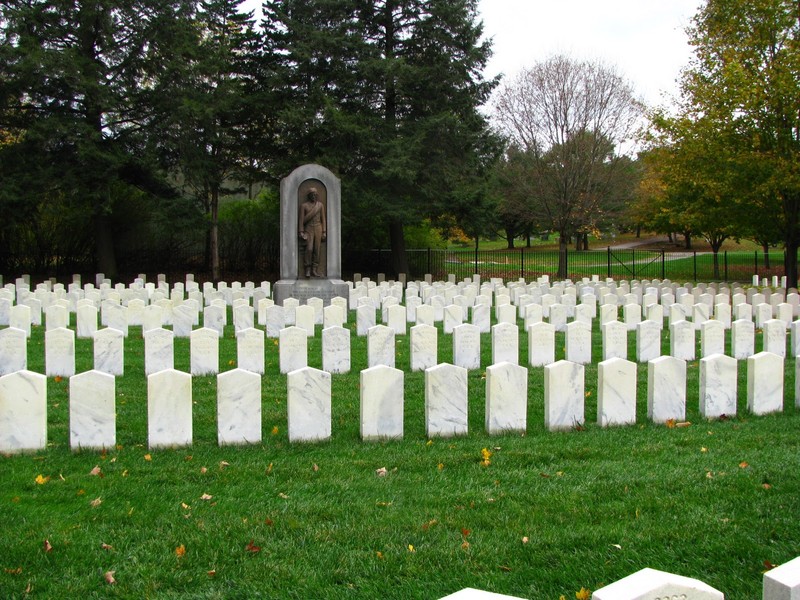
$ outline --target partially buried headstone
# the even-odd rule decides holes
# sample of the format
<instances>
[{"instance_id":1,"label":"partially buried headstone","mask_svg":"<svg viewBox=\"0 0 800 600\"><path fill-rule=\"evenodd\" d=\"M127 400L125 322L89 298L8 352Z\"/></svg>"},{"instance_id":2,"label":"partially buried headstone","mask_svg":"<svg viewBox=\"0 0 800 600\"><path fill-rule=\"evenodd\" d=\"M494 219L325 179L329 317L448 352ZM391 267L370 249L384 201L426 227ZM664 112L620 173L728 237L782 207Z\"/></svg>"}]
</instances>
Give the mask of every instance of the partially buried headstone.
<instances>
[{"instance_id":1,"label":"partially buried headstone","mask_svg":"<svg viewBox=\"0 0 800 600\"><path fill-rule=\"evenodd\" d=\"M724 595L717 590L698 580L648 568L646 568L595 591L592 595L592 600L672 600L673 598L681 600L724 600Z\"/></svg>"}]
</instances>

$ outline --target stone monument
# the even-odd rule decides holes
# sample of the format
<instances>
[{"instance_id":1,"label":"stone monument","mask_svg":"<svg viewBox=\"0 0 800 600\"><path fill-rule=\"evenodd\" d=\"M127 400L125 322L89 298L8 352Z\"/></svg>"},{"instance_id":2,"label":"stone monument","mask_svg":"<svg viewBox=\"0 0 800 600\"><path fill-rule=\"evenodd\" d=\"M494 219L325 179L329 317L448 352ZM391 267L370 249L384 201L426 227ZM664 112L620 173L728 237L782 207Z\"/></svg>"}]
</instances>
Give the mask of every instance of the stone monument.
<instances>
[{"instance_id":1,"label":"stone monument","mask_svg":"<svg viewBox=\"0 0 800 600\"><path fill-rule=\"evenodd\" d=\"M326 306L335 296L348 297L348 285L341 280L341 182L331 171L319 165L308 164L299 167L281 181L280 192L281 253L280 266L280 280L274 284L273 295L276 304L282 305L286 298L295 298L303 304L309 297L321 298ZM308 201L310 191L323 206L315 211L317 233L308 235L300 219L310 211L302 205ZM322 236L318 251L313 247L314 263L306 264L306 245L315 243L314 237L319 235L321 229Z\"/></svg>"}]
</instances>

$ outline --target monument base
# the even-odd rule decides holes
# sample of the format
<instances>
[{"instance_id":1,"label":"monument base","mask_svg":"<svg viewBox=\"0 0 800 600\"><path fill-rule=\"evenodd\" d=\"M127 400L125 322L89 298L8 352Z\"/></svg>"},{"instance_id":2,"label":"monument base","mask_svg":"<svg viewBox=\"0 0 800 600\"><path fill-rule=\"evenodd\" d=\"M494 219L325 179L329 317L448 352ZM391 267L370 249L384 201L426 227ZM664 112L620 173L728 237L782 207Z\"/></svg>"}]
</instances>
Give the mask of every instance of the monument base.
<instances>
[{"instance_id":1,"label":"monument base","mask_svg":"<svg viewBox=\"0 0 800 600\"><path fill-rule=\"evenodd\" d=\"M292 298L299 300L301 304L305 304L307 299L314 297L322 299L325 306L329 305L332 298L339 296L348 299L349 295L349 286L343 281L339 279L309 278L310 279L280 280L273 285L273 299L275 303L282 306L285 299Z\"/></svg>"}]
</instances>

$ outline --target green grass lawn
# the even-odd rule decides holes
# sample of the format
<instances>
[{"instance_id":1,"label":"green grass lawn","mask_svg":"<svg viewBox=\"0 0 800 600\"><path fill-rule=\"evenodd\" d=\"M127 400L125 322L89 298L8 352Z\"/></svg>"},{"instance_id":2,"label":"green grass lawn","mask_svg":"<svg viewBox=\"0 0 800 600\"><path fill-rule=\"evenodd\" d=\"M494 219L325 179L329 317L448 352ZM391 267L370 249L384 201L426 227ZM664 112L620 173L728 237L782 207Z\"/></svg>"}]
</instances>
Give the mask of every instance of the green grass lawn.
<instances>
[{"instance_id":1,"label":"green grass lawn","mask_svg":"<svg viewBox=\"0 0 800 600\"><path fill-rule=\"evenodd\" d=\"M194 443L190 448L154 451L147 449L146 390L140 329L133 326L126 341L125 376L117 378L117 447L104 452L70 452L68 424L68 380L48 379L48 448L40 453L0 457L0 598L438 598L467 586L535 599L572 599L581 588L594 590L647 566L701 579L724 592L728 600L760 599L764 564L780 564L800 555L800 412L794 406L794 359L786 360L785 411L760 418L746 413L746 366L739 364L739 417L705 422L698 413L698 362L688 364L687 427L651 425L646 418L646 365L639 365L638 424L605 430L596 425L596 364L585 369L587 423L578 430L552 434L543 428L543 368L530 368L527 435L488 436L484 432L484 372L469 373L470 435L454 439L425 438L423 374L405 373L405 438L400 441L368 443L359 441L359 370L366 367L366 340L357 337L351 313L353 373L332 376L332 440L320 444L288 444L286 428L286 378L278 373L278 347L268 339L263 392L263 442L255 447L216 447L216 379L210 376L193 379ZM28 350L30 370L43 372L43 328L35 328ZM220 344L220 369L235 368L235 340L230 326ZM92 368L92 341L78 340L78 373ZM176 340L175 368L189 371L189 340ZM408 337L397 337L397 366L408 370ZM319 334L308 342L310 365L321 367ZM439 359L452 360L452 338L439 333ZM490 363L490 340L482 337L483 368ZM601 356L600 337L595 324L595 361ZM528 339L520 336L520 358L525 361ZM557 334L557 358L563 358L563 334ZM492 453L488 467L481 464L483 448ZM629 357L635 356L634 335L629 335ZM661 340L666 353L669 340L665 330Z\"/></svg>"}]
</instances>

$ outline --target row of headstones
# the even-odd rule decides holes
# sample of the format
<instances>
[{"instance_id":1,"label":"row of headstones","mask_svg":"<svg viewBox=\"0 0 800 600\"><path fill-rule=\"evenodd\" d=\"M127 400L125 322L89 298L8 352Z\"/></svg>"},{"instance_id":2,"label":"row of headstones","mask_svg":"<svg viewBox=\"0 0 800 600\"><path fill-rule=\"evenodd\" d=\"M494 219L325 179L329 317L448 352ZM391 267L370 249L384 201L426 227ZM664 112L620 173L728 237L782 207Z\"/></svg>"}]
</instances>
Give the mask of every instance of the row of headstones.
<instances>
[{"instance_id":1,"label":"row of headstones","mask_svg":"<svg viewBox=\"0 0 800 600\"><path fill-rule=\"evenodd\" d=\"M650 568L645 568L593 592L591 600L724 600L724 593L699 580ZM762 600L796 600L800 595L800 556L764 573L762 587ZM514 600L516 597L468 588L442 598L441 600Z\"/></svg>"},{"instance_id":2,"label":"row of headstones","mask_svg":"<svg viewBox=\"0 0 800 600\"><path fill-rule=\"evenodd\" d=\"M45 448L46 439L46 376L24 370L0 376L0 453ZM109 447L115 445L115 376L94 370L70 377L70 443L73 448ZM180 446L192 443L192 375L168 368L148 376L148 439L150 447ZM261 442L261 375L239 368L217 375L218 442L222 445ZM306 366L287 373L288 436L290 441L326 440L331 436L331 373ZM360 371L361 431L362 439L394 439L403 437L404 394L404 372L383 364ZM451 436L467 434L467 369L449 364L440 364L425 370L426 436ZM485 423L488 434L527 430L528 369L503 361L486 368ZM544 367L544 425L549 431L566 430L585 423L584 366L563 360ZM637 365L619 357L598 363L597 422L602 426L636 423L637 387ZM684 421L686 412L686 362L672 357L662 357L648 362L647 417L654 422ZM737 414L737 360L721 354L700 360L700 412L706 419ZM783 411L783 358L770 353L758 353L747 360L747 408L753 415Z\"/></svg>"},{"instance_id":3,"label":"row of headstones","mask_svg":"<svg viewBox=\"0 0 800 600\"><path fill-rule=\"evenodd\" d=\"M49 376L70 376L75 374L75 332L65 327L45 331L45 374ZM190 332L190 371L192 375L206 375L219 373L219 330L204 327ZM94 333L94 368L114 375L124 375L124 333L109 327ZM285 373L308 365L307 338L313 335L314 324L304 328L292 326L278 330L280 373ZM322 369L332 373L350 372L350 331L337 324L322 329ZM160 327L144 332L145 375L174 367L174 332ZM481 345L480 328L471 324L461 324L452 328L453 364L469 369L479 369L481 365ZM438 364L438 328L430 325L417 325L410 328L410 367L413 372ZM11 327L0 330L0 375L27 369L27 337L23 330ZM265 331L250 327L237 332L237 365L260 374L265 373ZM374 325L367 330L367 363L369 367L380 365L395 367L396 329L382 325ZM555 327L541 321L528 328L528 365L536 367L555 363ZM508 362L519 365L519 328L506 322L491 326L491 363ZM589 325L574 321L567 326L565 337L565 360L581 364L592 364L592 332ZM636 329L636 360L645 363L662 356L661 331L656 322L644 321ZM602 326L602 359L628 358L628 331L620 322L612 321ZM687 361L696 359L695 331L687 321L679 321L670 326L670 356ZM755 330L752 321L736 321L731 331L731 353L734 359L745 360L755 354ZM726 331L718 321L709 321L701 327L701 358L726 353ZM763 351L786 357L786 332L779 320L769 320L763 329ZM791 357L800 355L800 321L793 322L790 350Z\"/></svg>"}]
</instances>

